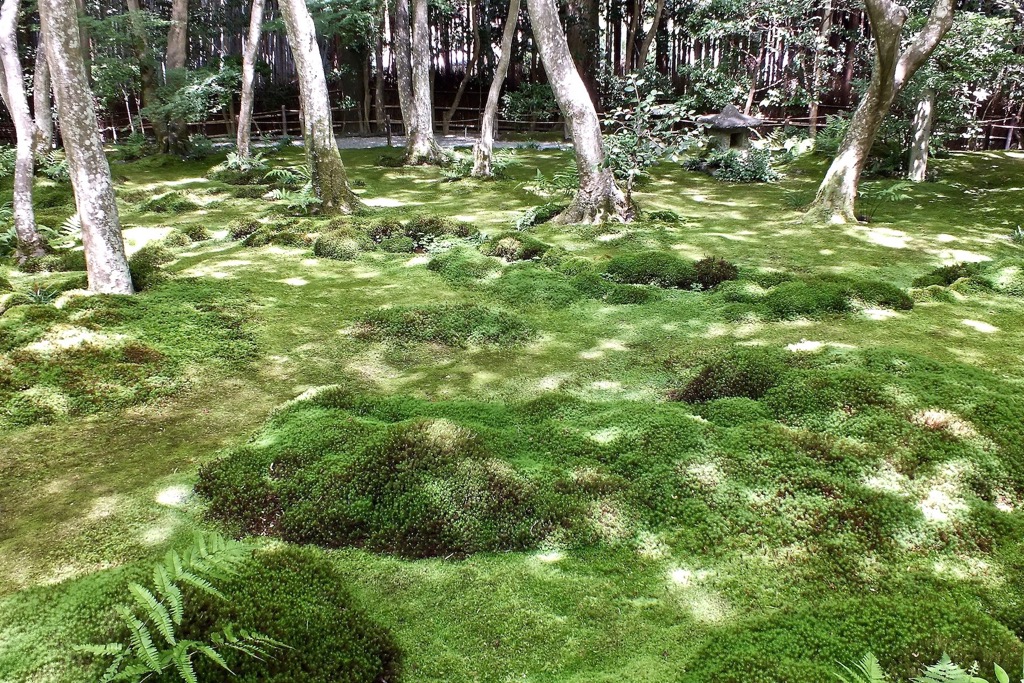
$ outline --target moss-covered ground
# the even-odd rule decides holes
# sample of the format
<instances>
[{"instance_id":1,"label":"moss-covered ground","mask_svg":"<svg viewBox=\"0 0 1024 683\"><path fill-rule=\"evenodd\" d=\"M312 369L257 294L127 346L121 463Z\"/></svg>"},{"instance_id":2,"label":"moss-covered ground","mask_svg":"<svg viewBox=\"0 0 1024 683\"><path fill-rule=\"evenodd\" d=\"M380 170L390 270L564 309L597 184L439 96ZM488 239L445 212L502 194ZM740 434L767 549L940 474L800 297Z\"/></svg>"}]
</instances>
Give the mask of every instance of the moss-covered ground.
<instances>
[{"instance_id":1,"label":"moss-covered ground","mask_svg":"<svg viewBox=\"0 0 1024 683\"><path fill-rule=\"evenodd\" d=\"M88 669L67 648L93 635L128 573L204 528L247 533L251 543L320 542L366 612L390 633L401 653L403 681L820 681L870 648L894 674L908 674L947 651L962 661L1018 661L1024 635L1024 248L1009 236L1022 219L1024 154L960 153L935 162L940 180L914 187L908 200L871 206L872 222L851 226L810 225L798 212L824 171L823 160L799 159L775 185L733 185L664 165L636 196L645 211L673 210L680 218L598 227L535 226L528 236L568 252L519 264L481 254L471 237L434 264L441 239L414 253L361 252L349 261L315 258L307 233L323 232L325 220L285 216L270 200L236 198L237 189L203 177L213 163L152 158L112 163L130 253L183 227L204 225L213 239L175 247L160 281L131 300L66 296L8 308L0 321L0 682L85 681ZM417 213L446 216L493 236L508 231L523 210L547 202L530 187L537 168L549 175L571 162L566 152L520 150L509 180L442 182L438 169L375 166L380 149L344 152L350 176L374 216L405 221ZM650 287L638 296L598 275L613 258L652 251L691 261L714 255L738 265L740 278L709 290ZM30 273L4 272L16 292L52 292L81 285L81 273ZM300 236L254 248L229 238L229 227L248 217ZM74 211L68 188L39 180L40 220L57 226ZM935 267L956 262L980 262L979 274L942 286L913 286ZM277 507L253 523L251 485L269 487ZM298 149L272 156L274 165L299 163ZM394 481L368 470L398 466Z\"/></svg>"}]
</instances>

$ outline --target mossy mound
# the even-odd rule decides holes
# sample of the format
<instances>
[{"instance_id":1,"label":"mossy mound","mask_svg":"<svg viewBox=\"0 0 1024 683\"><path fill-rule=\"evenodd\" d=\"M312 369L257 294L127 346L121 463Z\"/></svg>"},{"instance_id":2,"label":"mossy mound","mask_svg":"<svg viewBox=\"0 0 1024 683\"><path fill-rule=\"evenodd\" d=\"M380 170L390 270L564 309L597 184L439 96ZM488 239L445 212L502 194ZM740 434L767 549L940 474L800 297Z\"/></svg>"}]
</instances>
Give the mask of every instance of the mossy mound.
<instances>
[{"instance_id":1,"label":"mossy mound","mask_svg":"<svg viewBox=\"0 0 1024 683\"><path fill-rule=\"evenodd\" d=\"M206 174L207 179L230 185L241 186L253 186L258 185L263 182L267 172L265 167L252 168L243 170L235 168L229 168L223 164L218 164L210 169Z\"/></svg>"},{"instance_id":2,"label":"mossy mound","mask_svg":"<svg viewBox=\"0 0 1024 683\"><path fill-rule=\"evenodd\" d=\"M983 266L978 263L965 263L960 262L936 268L928 273L917 278L913 282L913 287L924 288L931 286L940 286L947 287L964 278L976 278L982 276Z\"/></svg>"},{"instance_id":3,"label":"mossy mound","mask_svg":"<svg viewBox=\"0 0 1024 683\"><path fill-rule=\"evenodd\" d=\"M763 299L763 303L769 315L774 318L785 319L820 315L830 313L842 313L848 311L851 306L849 290L840 283L824 281L816 282L798 280L779 284L771 288Z\"/></svg>"},{"instance_id":4,"label":"mossy mound","mask_svg":"<svg viewBox=\"0 0 1024 683\"><path fill-rule=\"evenodd\" d=\"M741 348L707 364L680 390L672 392L673 399L694 403L726 398L739 398L758 399L782 380L788 370L787 359L780 351L756 348Z\"/></svg>"},{"instance_id":5,"label":"mossy mound","mask_svg":"<svg viewBox=\"0 0 1024 683\"><path fill-rule=\"evenodd\" d=\"M509 232L496 235L480 246L480 251L486 255L501 258L507 261L518 261L529 260L542 257L551 247L547 244L528 235L518 232Z\"/></svg>"},{"instance_id":6,"label":"mossy mound","mask_svg":"<svg viewBox=\"0 0 1024 683\"><path fill-rule=\"evenodd\" d=\"M488 277L501 269L500 264L492 258L487 257L475 250L463 247L459 247L434 255L427 264L427 269L437 273L447 280L456 283L463 283Z\"/></svg>"},{"instance_id":7,"label":"mossy mound","mask_svg":"<svg viewBox=\"0 0 1024 683\"><path fill-rule=\"evenodd\" d=\"M988 273L994 289L1003 294L1019 297L1024 297L1024 260L1015 261L1011 260L999 263L992 267Z\"/></svg>"},{"instance_id":8,"label":"mossy mound","mask_svg":"<svg viewBox=\"0 0 1024 683\"><path fill-rule=\"evenodd\" d=\"M228 227L228 233L231 239L240 240L245 239L265 226L260 221L254 218L238 218L231 222Z\"/></svg>"},{"instance_id":9,"label":"mossy mound","mask_svg":"<svg viewBox=\"0 0 1024 683\"><path fill-rule=\"evenodd\" d=\"M165 247L159 244L153 243L143 247L136 252L128 259L128 263L133 286L136 291L144 291L153 287L167 278L160 267L174 260L176 256Z\"/></svg>"},{"instance_id":10,"label":"mossy mound","mask_svg":"<svg viewBox=\"0 0 1024 683\"><path fill-rule=\"evenodd\" d=\"M184 234L189 237L192 242L197 242L209 240L212 236L210 231L206 226L199 224L191 224L177 229Z\"/></svg>"},{"instance_id":11,"label":"mossy mound","mask_svg":"<svg viewBox=\"0 0 1024 683\"><path fill-rule=\"evenodd\" d=\"M515 314L472 304L448 304L384 308L364 316L357 323L356 335L361 338L379 341L414 342L429 342L455 347L464 347L468 345L492 345L507 346L525 343L535 337L536 331L530 324Z\"/></svg>"},{"instance_id":12,"label":"mossy mound","mask_svg":"<svg viewBox=\"0 0 1024 683\"><path fill-rule=\"evenodd\" d=\"M313 244L313 252L316 257L347 261L355 259L361 251L372 250L377 246L367 235L348 228L340 228L320 235Z\"/></svg>"},{"instance_id":13,"label":"mossy mound","mask_svg":"<svg viewBox=\"0 0 1024 683\"><path fill-rule=\"evenodd\" d=\"M194 211L200 208L199 205L180 192L173 191L152 198L144 202L140 205L140 209L147 212L160 213L180 214Z\"/></svg>"},{"instance_id":14,"label":"mossy mound","mask_svg":"<svg viewBox=\"0 0 1024 683\"><path fill-rule=\"evenodd\" d=\"M461 238L469 238L477 235L479 231L472 225L449 218L426 214L419 214L409 219L404 228L405 235L414 239L419 243L432 238L439 238L447 236Z\"/></svg>"},{"instance_id":15,"label":"mossy mound","mask_svg":"<svg viewBox=\"0 0 1024 683\"><path fill-rule=\"evenodd\" d=\"M697 281L697 274L693 264L666 252L653 250L618 255L609 260L604 270L613 281L625 284L640 284L671 288L690 289Z\"/></svg>"},{"instance_id":16,"label":"mossy mound","mask_svg":"<svg viewBox=\"0 0 1024 683\"><path fill-rule=\"evenodd\" d=\"M706 257L694 263L695 279L702 289L711 289L725 282L738 279L739 269L733 264L725 259L718 257Z\"/></svg>"},{"instance_id":17,"label":"mossy mound","mask_svg":"<svg viewBox=\"0 0 1024 683\"><path fill-rule=\"evenodd\" d=\"M185 232L176 229L171 231L162 241L162 244L167 247L176 248L185 247L191 245L193 241Z\"/></svg>"}]
</instances>

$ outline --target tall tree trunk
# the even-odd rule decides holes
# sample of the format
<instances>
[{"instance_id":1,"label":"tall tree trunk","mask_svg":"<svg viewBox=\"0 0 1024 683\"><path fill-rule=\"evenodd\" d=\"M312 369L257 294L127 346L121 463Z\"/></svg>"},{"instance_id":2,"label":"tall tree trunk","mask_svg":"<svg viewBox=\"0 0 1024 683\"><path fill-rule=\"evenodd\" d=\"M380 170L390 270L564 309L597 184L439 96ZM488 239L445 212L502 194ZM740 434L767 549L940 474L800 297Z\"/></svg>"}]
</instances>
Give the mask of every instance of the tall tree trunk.
<instances>
[{"instance_id":1,"label":"tall tree trunk","mask_svg":"<svg viewBox=\"0 0 1024 683\"><path fill-rule=\"evenodd\" d=\"M599 94L598 78L601 71L600 54L600 11L597 0L569 0L567 7L566 29L569 48L578 71L583 79L592 101L596 102Z\"/></svg>"},{"instance_id":2,"label":"tall tree trunk","mask_svg":"<svg viewBox=\"0 0 1024 683\"><path fill-rule=\"evenodd\" d=\"M243 56L241 94L236 144L239 156L246 158L250 157L252 117L254 104L254 88L256 60L258 53L262 28L265 0L253 0L250 13L250 22L247 36L243 49Z\"/></svg>"},{"instance_id":3,"label":"tall tree trunk","mask_svg":"<svg viewBox=\"0 0 1024 683\"><path fill-rule=\"evenodd\" d=\"M809 110L809 133L812 138L816 136L820 99L824 69L822 53L828 49L832 23L832 0L825 0L823 10L822 18L814 48L811 91L811 100Z\"/></svg>"},{"instance_id":4,"label":"tall tree trunk","mask_svg":"<svg viewBox=\"0 0 1024 683\"><path fill-rule=\"evenodd\" d=\"M765 39L763 37L751 75L751 82L743 113L748 116L752 110L765 57L767 48Z\"/></svg>"},{"instance_id":5,"label":"tall tree trunk","mask_svg":"<svg viewBox=\"0 0 1024 683\"><path fill-rule=\"evenodd\" d=\"M395 0L395 9L393 39L394 47L392 53L395 65L397 87L404 131L407 139L411 137L412 131L417 128L413 92L411 23L410 19L409 0Z\"/></svg>"},{"instance_id":6,"label":"tall tree trunk","mask_svg":"<svg viewBox=\"0 0 1024 683\"><path fill-rule=\"evenodd\" d=\"M617 185L611 169L606 166L599 119L582 79L573 63L565 35L562 31L555 0L529 0L528 9L534 34L547 75L563 117L570 122L580 186L572 204L554 220L559 223L591 223L610 219L624 221L631 221L636 213L631 202Z\"/></svg>"},{"instance_id":7,"label":"tall tree trunk","mask_svg":"<svg viewBox=\"0 0 1024 683\"><path fill-rule=\"evenodd\" d=\"M54 94L81 227L90 290L101 293L130 294L134 292L125 254L114 190L108 163L105 156L83 58L77 9L73 0L38 0L41 28L45 38Z\"/></svg>"},{"instance_id":8,"label":"tall tree trunk","mask_svg":"<svg viewBox=\"0 0 1024 683\"><path fill-rule=\"evenodd\" d=\"M630 20L627 31L625 51L623 55L622 73L626 73L632 70L636 44L636 37L641 26L644 6L644 0L633 0L625 5L630 10Z\"/></svg>"},{"instance_id":9,"label":"tall tree trunk","mask_svg":"<svg viewBox=\"0 0 1024 683\"><path fill-rule=\"evenodd\" d=\"M168 80L183 79L186 65L188 46L188 0L172 0L171 19L168 31L166 59L165 63L168 74ZM187 151L188 141L188 132L187 123L182 119L177 119L169 122L169 150L176 153L183 153Z\"/></svg>"},{"instance_id":10,"label":"tall tree trunk","mask_svg":"<svg viewBox=\"0 0 1024 683\"><path fill-rule=\"evenodd\" d=\"M154 57L149 48L146 23L139 4L139 0L126 0L129 11L133 50L139 65L141 89L141 108L156 104L158 81L157 72ZM167 125L158 115L150 121L156 140L158 149L162 152L166 152L168 148Z\"/></svg>"},{"instance_id":11,"label":"tall tree trunk","mask_svg":"<svg viewBox=\"0 0 1024 683\"><path fill-rule=\"evenodd\" d=\"M54 133L49 66L47 62L45 42L40 32L37 44L37 49L33 74L33 109L36 139L35 154L47 154L52 149Z\"/></svg>"},{"instance_id":12,"label":"tall tree trunk","mask_svg":"<svg viewBox=\"0 0 1024 683\"><path fill-rule=\"evenodd\" d=\"M285 26L299 82L305 147L315 195L321 200L321 209L327 213L350 212L358 206L358 200L349 186L333 130L333 124L326 78L312 18L304 0L279 0L279 6Z\"/></svg>"},{"instance_id":13,"label":"tall tree trunk","mask_svg":"<svg viewBox=\"0 0 1024 683\"><path fill-rule=\"evenodd\" d=\"M639 54L637 60L637 68L642 69L645 67L651 46L654 41L659 30L662 15L665 5L665 0L656 0L655 12L650 30L645 35L641 44Z\"/></svg>"},{"instance_id":14,"label":"tall tree trunk","mask_svg":"<svg viewBox=\"0 0 1024 683\"><path fill-rule=\"evenodd\" d=\"M500 57L489 90L481 125L480 138L474 148L474 165L472 173L473 177L489 177L493 176L492 161L495 122L502 88L509 66L514 45L520 3L519 0L511 0L502 38Z\"/></svg>"},{"instance_id":15,"label":"tall tree trunk","mask_svg":"<svg viewBox=\"0 0 1024 683\"><path fill-rule=\"evenodd\" d=\"M387 2L385 0L380 2L378 29L375 44L374 56L375 64L375 77L374 100L375 133L379 134L384 131L386 118L384 98L385 80L384 62L383 58L384 46L383 39L385 28L387 24Z\"/></svg>"},{"instance_id":16,"label":"tall tree trunk","mask_svg":"<svg viewBox=\"0 0 1024 683\"><path fill-rule=\"evenodd\" d=\"M895 98L913 75L927 60L952 24L955 0L936 0L925 24L901 54L900 50L902 30L908 18L908 9L890 0L866 0L869 18L876 44L876 49L871 81L851 120L848 130L810 208L810 213L834 223L857 222L854 207L861 174L878 131Z\"/></svg>"},{"instance_id":17,"label":"tall tree trunk","mask_svg":"<svg viewBox=\"0 0 1024 683\"><path fill-rule=\"evenodd\" d=\"M34 153L36 146L35 128L28 104L17 46L17 26L20 0L3 0L0 10L0 74L3 79L2 92L4 101L14 123L16 134L16 160L13 191L13 220L17 239L17 256L19 261L45 254L44 242L36 228L32 200Z\"/></svg>"},{"instance_id":18,"label":"tall tree trunk","mask_svg":"<svg viewBox=\"0 0 1024 683\"><path fill-rule=\"evenodd\" d=\"M411 60L414 119L415 124L411 131L407 131L406 156L406 164L437 164L443 156L434 136L432 92L430 75L431 69L430 40L428 17L428 0L412 0L412 24L411 37L412 41Z\"/></svg>"},{"instance_id":19,"label":"tall tree trunk","mask_svg":"<svg viewBox=\"0 0 1024 683\"><path fill-rule=\"evenodd\" d=\"M79 21L79 36L85 70L90 88L93 81L92 71L91 38L89 27L85 22ZM75 0L76 10L80 18L87 15L84 0Z\"/></svg>"},{"instance_id":20,"label":"tall tree trunk","mask_svg":"<svg viewBox=\"0 0 1024 683\"><path fill-rule=\"evenodd\" d=\"M478 15L480 10L474 5L474 0L470 0L468 7L469 12L472 38L472 45L470 57L466 65L466 69L450 107L443 115L442 130L443 135L449 134L451 120L456 113L469 81L473 74L480 56L481 46L478 24Z\"/></svg>"},{"instance_id":21,"label":"tall tree trunk","mask_svg":"<svg viewBox=\"0 0 1024 683\"><path fill-rule=\"evenodd\" d=\"M935 89L931 87L924 87L918 100L912 125L912 139L910 153L908 179L915 182L921 182L926 181L930 139L935 117L935 109L937 94Z\"/></svg>"}]
</instances>

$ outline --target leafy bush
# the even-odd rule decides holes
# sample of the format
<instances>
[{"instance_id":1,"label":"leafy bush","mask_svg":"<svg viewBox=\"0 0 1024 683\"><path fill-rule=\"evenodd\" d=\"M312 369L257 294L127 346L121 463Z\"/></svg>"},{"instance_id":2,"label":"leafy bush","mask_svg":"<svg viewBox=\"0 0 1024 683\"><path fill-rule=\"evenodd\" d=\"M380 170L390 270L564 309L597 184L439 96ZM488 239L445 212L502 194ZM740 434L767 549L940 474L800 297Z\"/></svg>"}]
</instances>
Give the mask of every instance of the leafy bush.
<instances>
[{"instance_id":1,"label":"leafy bush","mask_svg":"<svg viewBox=\"0 0 1024 683\"><path fill-rule=\"evenodd\" d=\"M144 246L136 252L128 259L128 263L133 286L136 291L144 291L151 288L165 279L165 275L159 266L174 260L176 256L165 247L155 243Z\"/></svg>"},{"instance_id":2,"label":"leafy bush","mask_svg":"<svg viewBox=\"0 0 1024 683\"><path fill-rule=\"evenodd\" d=\"M649 250L615 256L606 264L605 271L613 281L625 284L648 284L663 287L689 289L697 280L697 275L693 264L663 251Z\"/></svg>"},{"instance_id":3,"label":"leafy bush","mask_svg":"<svg viewBox=\"0 0 1024 683\"><path fill-rule=\"evenodd\" d=\"M680 223L683 219L678 213L672 210L655 210L643 212L643 218L648 221L666 223Z\"/></svg>"},{"instance_id":4,"label":"leafy bush","mask_svg":"<svg viewBox=\"0 0 1024 683\"><path fill-rule=\"evenodd\" d=\"M693 403L697 403L726 398L741 398L758 399L782 380L788 370L785 356L779 351L755 348L740 348L706 365L681 390L670 393L673 399Z\"/></svg>"},{"instance_id":5,"label":"leafy bush","mask_svg":"<svg viewBox=\"0 0 1024 683\"><path fill-rule=\"evenodd\" d=\"M936 268L928 273L915 279L912 283L914 287L943 286L949 286L961 279L968 278L981 278L983 269L980 263L965 263L959 262Z\"/></svg>"},{"instance_id":6,"label":"leafy bush","mask_svg":"<svg viewBox=\"0 0 1024 683\"><path fill-rule=\"evenodd\" d=\"M464 347L470 344L513 345L524 343L532 339L536 333L531 325L516 315L505 311L495 310L472 304L443 304L380 309L365 316L358 322L357 335L362 338L383 341L430 342L455 347Z\"/></svg>"},{"instance_id":7,"label":"leafy bush","mask_svg":"<svg viewBox=\"0 0 1024 683\"><path fill-rule=\"evenodd\" d=\"M267 164L262 154L257 153L249 157L241 157L235 152L229 152L225 161L209 170L206 175L208 179L232 185L259 185L266 173Z\"/></svg>"},{"instance_id":8,"label":"leafy bush","mask_svg":"<svg viewBox=\"0 0 1024 683\"><path fill-rule=\"evenodd\" d=\"M1011 241L1019 245L1024 245L1024 227L1018 225L1012 230L1010 235Z\"/></svg>"},{"instance_id":9,"label":"leafy bush","mask_svg":"<svg viewBox=\"0 0 1024 683\"><path fill-rule=\"evenodd\" d=\"M314 256L339 260L353 260L361 251L374 248L374 243L367 237L350 229L338 229L320 235L314 243L313 248Z\"/></svg>"},{"instance_id":10,"label":"leafy bush","mask_svg":"<svg viewBox=\"0 0 1024 683\"><path fill-rule=\"evenodd\" d=\"M732 150L722 153L714 153L707 159L707 166L715 178L724 181L750 183L777 181L781 176L773 167L772 153L766 149L752 147L741 152Z\"/></svg>"},{"instance_id":11,"label":"leafy bush","mask_svg":"<svg viewBox=\"0 0 1024 683\"><path fill-rule=\"evenodd\" d=\"M548 244L522 233L501 233L491 238L480 247L481 252L487 255L502 258L508 261L517 261L528 260L541 257L551 248Z\"/></svg>"},{"instance_id":12,"label":"leafy bush","mask_svg":"<svg viewBox=\"0 0 1024 683\"><path fill-rule=\"evenodd\" d=\"M358 604L347 587L348 579L335 568L323 553L313 548L282 547L259 552L219 587L226 600L216 600L200 595L196 611L199 618L190 623L190 631L203 632L221 629L225 623L251 625L283 645L261 661L230 651L223 654L232 673L201 659L196 667L199 680L209 683L292 683L374 683L397 680L400 667L399 651L387 631L376 625Z\"/></svg>"},{"instance_id":13,"label":"leafy bush","mask_svg":"<svg viewBox=\"0 0 1024 683\"><path fill-rule=\"evenodd\" d=\"M188 160L197 161L205 160L214 154L215 149L212 140L205 136L200 134L194 134L189 136L187 147L185 151L184 158Z\"/></svg>"},{"instance_id":14,"label":"leafy bush","mask_svg":"<svg viewBox=\"0 0 1024 683\"><path fill-rule=\"evenodd\" d=\"M762 301L771 316L781 319L787 319L831 313L841 313L850 309L849 290L841 284L824 281L811 282L805 281L794 281L782 283L771 288Z\"/></svg>"},{"instance_id":15,"label":"leafy bush","mask_svg":"<svg viewBox=\"0 0 1024 683\"><path fill-rule=\"evenodd\" d=\"M736 266L723 258L713 257L707 257L694 263L694 268L697 283L704 289L711 289L724 282L737 279L739 272Z\"/></svg>"},{"instance_id":16,"label":"leafy bush","mask_svg":"<svg viewBox=\"0 0 1024 683\"><path fill-rule=\"evenodd\" d=\"M263 227L262 223L256 219L252 218L240 218L233 221L229 226L229 234L232 239L239 240L243 239L251 235Z\"/></svg>"}]
</instances>

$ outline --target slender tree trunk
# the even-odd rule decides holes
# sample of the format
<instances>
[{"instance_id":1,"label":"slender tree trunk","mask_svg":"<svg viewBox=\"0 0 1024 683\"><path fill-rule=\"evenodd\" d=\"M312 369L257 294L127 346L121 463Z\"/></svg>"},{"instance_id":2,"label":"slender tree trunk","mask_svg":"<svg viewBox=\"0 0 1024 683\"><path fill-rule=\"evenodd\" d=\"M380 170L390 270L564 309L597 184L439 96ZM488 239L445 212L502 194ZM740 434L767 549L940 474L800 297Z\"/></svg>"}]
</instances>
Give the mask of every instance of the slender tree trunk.
<instances>
[{"instance_id":1,"label":"slender tree trunk","mask_svg":"<svg viewBox=\"0 0 1024 683\"><path fill-rule=\"evenodd\" d=\"M822 53L828 49L832 23L832 0L825 0L823 10L822 18L814 48L812 75L812 84L810 90L811 100L809 110L809 133L812 138L816 136L820 99L820 93L824 73Z\"/></svg>"},{"instance_id":2,"label":"slender tree trunk","mask_svg":"<svg viewBox=\"0 0 1024 683\"><path fill-rule=\"evenodd\" d=\"M636 213L631 201L617 186L611 169L606 166L604 149L599 120L584 83L573 63L566 39L560 24L556 0L531 0L527 5L535 37L548 78L564 118L570 122L580 182L579 190L571 205L554 220L559 223L591 223L610 219L624 221L631 221Z\"/></svg>"},{"instance_id":3,"label":"slender tree trunk","mask_svg":"<svg viewBox=\"0 0 1024 683\"><path fill-rule=\"evenodd\" d=\"M495 122L502 88L509 66L514 45L520 3L519 0L511 0L502 38L500 57L489 90L481 125L480 138L474 148L474 165L472 173L473 177L489 177L493 176L492 161Z\"/></svg>"},{"instance_id":4,"label":"slender tree trunk","mask_svg":"<svg viewBox=\"0 0 1024 683\"><path fill-rule=\"evenodd\" d=\"M168 30L166 59L165 63L168 74L168 80L183 79L186 66L188 43L188 0L173 0L172 5L170 26ZM188 130L187 123L181 119L177 119L170 122L168 127L170 152L183 153L187 151L188 141Z\"/></svg>"},{"instance_id":5,"label":"slender tree trunk","mask_svg":"<svg viewBox=\"0 0 1024 683\"><path fill-rule=\"evenodd\" d=\"M88 26L83 22L79 20L79 36L85 70L90 88L93 81L92 71L91 38L90 32ZM76 10L80 18L87 15L84 0L75 0Z\"/></svg>"},{"instance_id":6,"label":"slender tree trunk","mask_svg":"<svg viewBox=\"0 0 1024 683\"><path fill-rule=\"evenodd\" d=\"M358 206L358 200L349 186L333 130L333 124L326 78L312 18L304 0L279 0L279 6L285 25L299 82L305 147L314 191L321 202L321 209L327 213L350 212Z\"/></svg>"},{"instance_id":7,"label":"slender tree trunk","mask_svg":"<svg viewBox=\"0 0 1024 683\"><path fill-rule=\"evenodd\" d=\"M430 70L431 72L430 39L428 19L428 0L412 0L412 27L411 36L412 42L411 59L414 120L415 124L411 131L407 131L406 164L437 164L443 156L434 136L433 125L433 109Z\"/></svg>"},{"instance_id":8,"label":"slender tree trunk","mask_svg":"<svg viewBox=\"0 0 1024 683\"><path fill-rule=\"evenodd\" d=\"M633 0L625 6L630 8L630 20L627 31L625 52L623 56L622 73L626 73L632 70L636 44L636 37L639 31L642 19L644 0Z\"/></svg>"},{"instance_id":9,"label":"slender tree trunk","mask_svg":"<svg viewBox=\"0 0 1024 683\"><path fill-rule=\"evenodd\" d=\"M650 49L655 39L659 29L662 15L665 5L665 0L656 0L655 12L652 24L650 29L645 35L642 41L639 54L637 60L637 68L642 69L645 67Z\"/></svg>"},{"instance_id":10,"label":"slender tree trunk","mask_svg":"<svg viewBox=\"0 0 1024 683\"><path fill-rule=\"evenodd\" d=\"M908 179L915 182L921 182L926 181L930 139L935 117L935 107L937 95L936 90L931 87L925 87L922 91L918 100L912 125L912 139L910 153Z\"/></svg>"},{"instance_id":11,"label":"slender tree trunk","mask_svg":"<svg viewBox=\"0 0 1024 683\"><path fill-rule=\"evenodd\" d=\"M753 107L759 80L764 62L767 47L765 41L762 39L754 67L751 74L751 82L743 113L749 115Z\"/></svg>"},{"instance_id":12,"label":"slender tree trunk","mask_svg":"<svg viewBox=\"0 0 1024 683\"><path fill-rule=\"evenodd\" d=\"M251 133L254 98L255 66L258 53L262 28L265 0L253 0L251 7L249 29L243 49L243 56L241 94L236 144L239 157L248 158L251 154Z\"/></svg>"},{"instance_id":13,"label":"slender tree trunk","mask_svg":"<svg viewBox=\"0 0 1024 683\"><path fill-rule=\"evenodd\" d=\"M451 105L443 116L442 129L443 136L449 134L451 120L456 113L469 81L475 70L480 55L481 44L478 25L478 18L479 10L471 0L468 6L470 17L472 40L471 54L467 63L465 71Z\"/></svg>"},{"instance_id":14,"label":"slender tree trunk","mask_svg":"<svg viewBox=\"0 0 1024 683\"><path fill-rule=\"evenodd\" d=\"M47 62L45 42L41 33L38 40L33 77L33 104L34 122L36 130L36 141L35 154L47 154L52 149L54 134L49 67Z\"/></svg>"},{"instance_id":15,"label":"slender tree trunk","mask_svg":"<svg viewBox=\"0 0 1024 683\"><path fill-rule=\"evenodd\" d=\"M138 0L127 0L127 5L129 10L133 49L139 65L141 89L141 109L156 103L157 97L158 78L153 56L149 48L146 25ZM165 153L168 149L167 127L164 121L158 116L153 118L150 122L156 139L158 150Z\"/></svg>"},{"instance_id":16,"label":"slender tree trunk","mask_svg":"<svg viewBox=\"0 0 1024 683\"><path fill-rule=\"evenodd\" d=\"M17 256L19 261L45 254L44 241L37 231L32 202L34 154L36 146L36 131L27 100L17 44L17 26L20 0L3 0L0 10L0 64L3 80L3 99L14 123L16 134L16 160L13 191L13 220L17 239Z\"/></svg>"},{"instance_id":17,"label":"slender tree trunk","mask_svg":"<svg viewBox=\"0 0 1024 683\"><path fill-rule=\"evenodd\" d=\"M413 93L412 55L411 23L410 19L409 0L395 0L395 10L393 40L394 44L393 57L395 61L396 80L404 131L407 139L411 137L412 133L417 127Z\"/></svg>"},{"instance_id":18,"label":"slender tree trunk","mask_svg":"<svg viewBox=\"0 0 1024 683\"><path fill-rule=\"evenodd\" d=\"M52 77L54 94L81 227L90 290L101 293L130 294L134 292L125 254L114 190L108 163L105 155L84 63L79 31L78 14L73 0L38 0L41 25L47 47L47 57Z\"/></svg>"},{"instance_id":19,"label":"slender tree trunk","mask_svg":"<svg viewBox=\"0 0 1024 683\"><path fill-rule=\"evenodd\" d=\"M915 72L924 64L952 24L955 0L936 0L925 24L901 54L900 50L902 30L908 18L908 10L890 0L866 0L868 14L876 44L876 49L871 82L855 112L845 137L819 189L809 213L834 223L857 222L854 206L861 174L878 131L895 98Z\"/></svg>"},{"instance_id":20,"label":"slender tree trunk","mask_svg":"<svg viewBox=\"0 0 1024 683\"><path fill-rule=\"evenodd\" d=\"M375 78L374 101L375 131L378 135L384 130L386 117L384 100L385 76L383 54L384 43L383 39L387 20L387 1L380 2L378 29L375 44L374 56L375 64Z\"/></svg>"}]
</instances>

